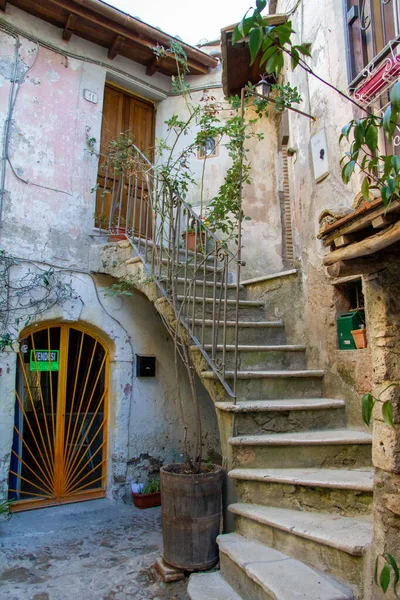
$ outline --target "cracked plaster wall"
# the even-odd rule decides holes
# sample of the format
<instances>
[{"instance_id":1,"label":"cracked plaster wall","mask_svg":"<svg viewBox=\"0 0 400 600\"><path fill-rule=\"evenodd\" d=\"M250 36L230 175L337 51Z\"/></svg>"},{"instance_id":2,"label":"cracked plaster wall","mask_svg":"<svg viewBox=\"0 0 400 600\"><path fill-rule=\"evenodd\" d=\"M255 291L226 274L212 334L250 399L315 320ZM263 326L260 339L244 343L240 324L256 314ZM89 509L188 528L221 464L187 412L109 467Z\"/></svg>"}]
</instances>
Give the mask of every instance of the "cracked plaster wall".
<instances>
[{"instance_id":1,"label":"cracked plaster wall","mask_svg":"<svg viewBox=\"0 0 400 600\"><path fill-rule=\"evenodd\" d=\"M295 257L301 267L302 291L304 297L303 328L308 347L309 366L326 369L325 393L337 397L346 397L349 423L358 427L363 428L360 412L360 396L370 389L372 378L370 351L347 352L337 350L337 335L336 318L347 310L341 310L342 297L326 276L322 261L326 251L317 236L319 228L318 217L325 208L334 211L345 208L351 208L354 197L361 187L355 176L349 185L344 185L341 179L340 159L347 148L345 142L339 145L339 138L342 127L354 117L352 105L335 92L298 67L293 73L287 64L284 76L293 86L297 86L303 101L299 108L317 118L313 121L289 111L289 139L288 146L295 149L295 154L288 158L293 238ZM312 42L312 58L310 64L315 72L340 89L347 90L347 77L343 12L342 3L335 0L321 0L316 11L314 3L301 3L293 18L294 43ZM319 183L315 183L311 151L311 138L324 128L326 135L330 174ZM294 3L288 0L279 0L276 12L281 13L292 8Z\"/></svg>"},{"instance_id":2,"label":"cracked plaster wall","mask_svg":"<svg viewBox=\"0 0 400 600\"><path fill-rule=\"evenodd\" d=\"M282 228L280 202L278 193L279 163L277 132L278 127L276 118L271 110L271 118L259 120L253 127L254 132L264 134L264 142L254 139L246 140L246 147L251 164L250 185L243 185L243 207L245 214L252 219L243 222L243 247L242 255L247 264L243 269L243 275L245 279L279 271L282 267ZM223 182L227 170L232 164L225 147L226 139L220 140L218 156L207 158L204 177L203 208L217 195L220 186ZM184 121L188 114L184 99L180 97L171 97L161 102L158 107L157 120L156 139L164 138L168 135L165 120L175 113ZM189 160L197 186L191 186L186 201L190 203L196 212L200 215L202 173L204 161L194 156ZM220 113L221 120L228 119L233 114L228 103L224 99L222 89L210 89L207 94L220 102L223 109ZM188 78L189 83L206 88L216 80L220 83L220 72L217 68L214 73L202 77ZM177 153L193 140L190 134L182 137L176 149ZM193 104L198 104L203 96L203 91L196 91L191 94ZM245 113L249 120L256 117L254 110L250 109Z\"/></svg>"},{"instance_id":3,"label":"cracked plaster wall","mask_svg":"<svg viewBox=\"0 0 400 600\"><path fill-rule=\"evenodd\" d=\"M182 460L183 444L183 429L176 401L173 350L173 345L168 333L151 303L140 294L135 294L134 298L108 297L103 292L113 282L112 278L98 275L94 278L84 274L66 275L65 281L71 284L78 298L47 311L37 322L37 326L59 322L85 324L108 345L110 352L110 366L107 489L107 495L114 498L129 497L129 484L131 480L147 481L148 477L156 475L160 466L169 462ZM17 355L11 351L0 354L1 387L0 422L0 496L6 492L14 418L14 395ZM204 456L218 461L220 449L218 428L213 404L199 381L198 386L204 434ZM134 362L136 354L156 356L156 378L136 378ZM184 397L189 397L189 387L186 375L182 369L178 380ZM193 412L189 406L187 413L190 440L194 428Z\"/></svg>"},{"instance_id":4,"label":"cracked plaster wall","mask_svg":"<svg viewBox=\"0 0 400 600\"><path fill-rule=\"evenodd\" d=\"M68 277L81 300L58 307L44 314L39 322L81 322L90 325L108 344L112 353L111 364L107 495L117 498L124 496L131 478L145 480L155 466L179 458L182 452L182 428L175 403L175 384L171 346L166 330L149 302L138 295L133 299L103 298L103 288L112 281L96 280L102 302L98 300L91 277L78 271L88 269L90 246L93 242L93 221L95 199L91 191L97 180L97 158L89 153L86 142L86 131L90 127L90 135L100 140L104 83L107 77L133 90L129 77L115 76L104 67L65 56L41 46L35 63L20 87L11 123L9 156L17 175L30 183L19 180L7 166L0 246L6 253L20 258L70 269ZM39 20L8 4L6 13L0 13L2 19L60 48L107 63L141 79L143 91L148 89L149 98L163 97L162 92L170 89L170 79L157 73L152 78L145 76L145 67L119 57L112 61L107 60L107 50L73 36L68 44L61 39L61 30ZM6 491L12 437L16 359L14 353L2 353L1 362L0 390L0 495ZM12 37L0 31L0 139L4 132L13 66L14 47ZM205 454L218 459L219 439L214 408L205 392L201 389L205 436ZM156 355L157 377L152 380L140 380L133 376L133 357L134 353ZM36 58L37 45L22 36L16 75L24 73ZM82 95L85 88L99 95L97 104L88 103ZM160 91L154 94L147 85L156 86ZM182 374L182 387L187 391L187 381ZM121 326L109 314L116 316Z\"/></svg>"}]
</instances>

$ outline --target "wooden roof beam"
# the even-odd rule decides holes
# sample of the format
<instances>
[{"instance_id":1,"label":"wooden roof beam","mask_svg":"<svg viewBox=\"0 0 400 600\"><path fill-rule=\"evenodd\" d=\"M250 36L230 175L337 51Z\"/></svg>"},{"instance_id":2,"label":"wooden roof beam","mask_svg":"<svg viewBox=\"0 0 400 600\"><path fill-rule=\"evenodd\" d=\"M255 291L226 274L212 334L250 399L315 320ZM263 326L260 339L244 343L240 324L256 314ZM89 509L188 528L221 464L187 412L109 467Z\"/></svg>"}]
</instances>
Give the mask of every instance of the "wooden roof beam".
<instances>
[{"instance_id":1,"label":"wooden roof beam","mask_svg":"<svg viewBox=\"0 0 400 600\"><path fill-rule=\"evenodd\" d=\"M46 0L52 4L77 15L82 18L117 35L125 37L126 41L131 41L147 48L154 46L158 43L168 45L172 37L152 27L101 2L94 0L85 0L85 5L83 5L83 0ZM188 57L188 66L194 68L203 73L207 73L209 68L215 68L218 62L215 58L185 44L182 45Z\"/></svg>"},{"instance_id":2,"label":"wooden roof beam","mask_svg":"<svg viewBox=\"0 0 400 600\"><path fill-rule=\"evenodd\" d=\"M157 70L158 60L156 56L151 60L151 61L146 68L146 75L150 76L154 75Z\"/></svg>"},{"instance_id":3,"label":"wooden roof beam","mask_svg":"<svg viewBox=\"0 0 400 600\"><path fill-rule=\"evenodd\" d=\"M382 260L377 260L365 258L356 258L345 261L339 261L331 265L326 267L327 275L332 278L348 277L350 276L371 274L382 270L386 267Z\"/></svg>"},{"instance_id":4,"label":"wooden roof beam","mask_svg":"<svg viewBox=\"0 0 400 600\"><path fill-rule=\"evenodd\" d=\"M344 261L352 259L364 257L379 251L399 241L400 241L400 221L399 221L393 225L381 230L380 232L363 240L335 250L323 258L323 263L326 267L334 264L339 261Z\"/></svg>"},{"instance_id":5,"label":"wooden roof beam","mask_svg":"<svg viewBox=\"0 0 400 600\"><path fill-rule=\"evenodd\" d=\"M123 46L125 42L125 38L121 35L117 35L111 47L109 48L108 55L107 55L110 60L113 60L119 53Z\"/></svg>"},{"instance_id":6,"label":"wooden roof beam","mask_svg":"<svg viewBox=\"0 0 400 600\"><path fill-rule=\"evenodd\" d=\"M62 36L65 41L69 41L74 31L74 28L76 24L78 16L72 13L69 16L63 32Z\"/></svg>"}]
</instances>

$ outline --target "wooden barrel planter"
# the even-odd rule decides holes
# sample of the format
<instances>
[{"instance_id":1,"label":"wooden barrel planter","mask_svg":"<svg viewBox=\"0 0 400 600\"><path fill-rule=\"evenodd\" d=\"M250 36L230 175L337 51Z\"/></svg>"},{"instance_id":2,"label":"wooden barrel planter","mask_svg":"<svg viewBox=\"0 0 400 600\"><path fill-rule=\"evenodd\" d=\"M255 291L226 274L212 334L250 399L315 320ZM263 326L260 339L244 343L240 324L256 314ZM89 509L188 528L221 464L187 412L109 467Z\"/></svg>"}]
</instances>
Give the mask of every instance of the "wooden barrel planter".
<instances>
[{"instance_id":1,"label":"wooden barrel planter","mask_svg":"<svg viewBox=\"0 0 400 600\"><path fill-rule=\"evenodd\" d=\"M163 555L166 562L174 567L188 571L195 571L206 570L214 566L218 560L218 550L216 539L220 531L222 485L223 481L223 468L217 465L213 465L213 471L197 474L184 474L171 471L177 465L170 465L160 469L160 475L162 506Z\"/></svg>"}]
</instances>

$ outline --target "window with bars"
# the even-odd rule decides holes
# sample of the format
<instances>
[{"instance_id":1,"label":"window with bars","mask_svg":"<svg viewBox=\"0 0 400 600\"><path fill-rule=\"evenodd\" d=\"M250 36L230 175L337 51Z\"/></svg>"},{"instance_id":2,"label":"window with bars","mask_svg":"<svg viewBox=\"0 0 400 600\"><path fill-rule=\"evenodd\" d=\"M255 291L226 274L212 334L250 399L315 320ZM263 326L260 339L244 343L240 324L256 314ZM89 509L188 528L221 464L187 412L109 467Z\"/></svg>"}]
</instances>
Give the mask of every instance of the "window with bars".
<instances>
[{"instance_id":1,"label":"window with bars","mask_svg":"<svg viewBox=\"0 0 400 600\"><path fill-rule=\"evenodd\" d=\"M344 0L344 6L346 25L347 57L348 75L351 88L355 87L362 76L363 71L367 65L375 66L391 52L394 46L400 42L400 0Z\"/></svg>"}]
</instances>

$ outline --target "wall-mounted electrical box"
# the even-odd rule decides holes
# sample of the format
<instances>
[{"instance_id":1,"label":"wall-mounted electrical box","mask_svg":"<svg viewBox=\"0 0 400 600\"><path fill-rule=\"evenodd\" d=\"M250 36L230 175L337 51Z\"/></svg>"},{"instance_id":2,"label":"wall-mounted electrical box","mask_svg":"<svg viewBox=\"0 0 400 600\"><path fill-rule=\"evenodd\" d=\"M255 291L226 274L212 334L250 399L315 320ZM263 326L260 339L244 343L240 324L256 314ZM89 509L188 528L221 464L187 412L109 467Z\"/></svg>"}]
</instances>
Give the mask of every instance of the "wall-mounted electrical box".
<instances>
[{"instance_id":1,"label":"wall-mounted electrical box","mask_svg":"<svg viewBox=\"0 0 400 600\"><path fill-rule=\"evenodd\" d=\"M136 354L136 377L155 377L156 373L156 358L153 356L141 356Z\"/></svg>"}]
</instances>

